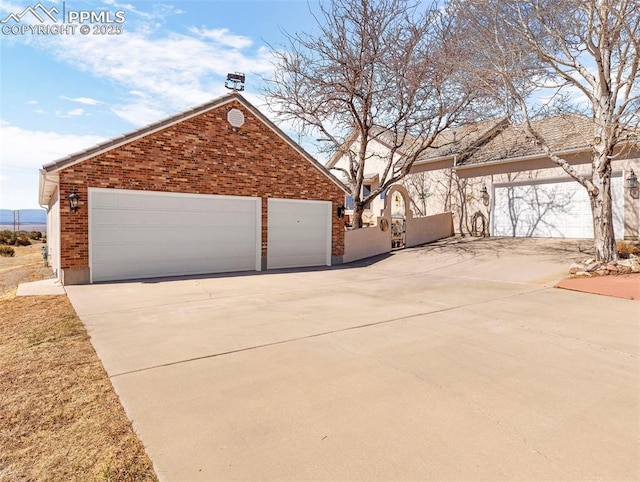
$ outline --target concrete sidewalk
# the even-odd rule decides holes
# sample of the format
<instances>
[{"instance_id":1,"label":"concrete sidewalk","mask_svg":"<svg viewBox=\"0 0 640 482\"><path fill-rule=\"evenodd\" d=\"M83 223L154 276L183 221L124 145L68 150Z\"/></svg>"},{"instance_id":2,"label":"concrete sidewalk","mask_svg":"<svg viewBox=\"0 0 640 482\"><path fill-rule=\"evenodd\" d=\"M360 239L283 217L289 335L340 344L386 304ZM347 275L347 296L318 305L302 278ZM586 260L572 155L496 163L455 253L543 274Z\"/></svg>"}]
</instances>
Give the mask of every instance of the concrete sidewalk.
<instances>
[{"instance_id":1,"label":"concrete sidewalk","mask_svg":"<svg viewBox=\"0 0 640 482\"><path fill-rule=\"evenodd\" d=\"M16 296L30 296L53 295L65 295L66 291L60 282L55 277L47 279L24 283L20 284L17 289Z\"/></svg>"},{"instance_id":2,"label":"concrete sidewalk","mask_svg":"<svg viewBox=\"0 0 640 482\"><path fill-rule=\"evenodd\" d=\"M133 424L144 442L162 480L495 480L585 480L638 480L640 473L637 451L640 444L639 323L638 303L552 288L565 274L574 245L529 241L471 240L442 243L399 252L374 264L347 268L68 287L69 296L85 325Z\"/></svg>"}]
</instances>

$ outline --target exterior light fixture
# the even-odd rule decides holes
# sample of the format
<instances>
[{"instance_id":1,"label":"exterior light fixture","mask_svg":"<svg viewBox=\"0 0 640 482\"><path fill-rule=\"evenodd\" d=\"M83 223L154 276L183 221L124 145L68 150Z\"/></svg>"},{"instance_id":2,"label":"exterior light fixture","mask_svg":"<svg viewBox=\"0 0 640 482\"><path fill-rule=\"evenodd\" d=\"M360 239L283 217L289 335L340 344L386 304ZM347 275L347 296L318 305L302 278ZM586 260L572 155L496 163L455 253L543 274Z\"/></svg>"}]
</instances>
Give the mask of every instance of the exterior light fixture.
<instances>
[{"instance_id":1,"label":"exterior light fixture","mask_svg":"<svg viewBox=\"0 0 640 482\"><path fill-rule=\"evenodd\" d=\"M638 199L640 196L640 190L637 176L631 168L629 175L625 180L625 186L628 190L630 195L633 199Z\"/></svg>"},{"instance_id":2,"label":"exterior light fixture","mask_svg":"<svg viewBox=\"0 0 640 482\"><path fill-rule=\"evenodd\" d=\"M77 212L79 208L79 202L80 196L77 194L75 186L72 193L68 196L68 197L70 208L72 212L77 213Z\"/></svg>"},{"instance_id":3,"label":"exterior light fixture","mask_svg":"<svg viewBox=\"0 0 640 482\"><path fill-rule=\"evenodd\" d=\"M344 205L341 205L337 207L337 212L336 210L337 217L341 219L344 218L346 209Z\"/></svg>"},{"instance_id":4,"label":"exterior light fixture","mask_svg":"<svg viewBox=\"0 0 640 482\"><path fill-rule=\"evenodd\" d=\"M228 73L225 84L225 88L235 91L243 91L244 89L245 78L245 74L241 73Z\"/></svg>"},{"instance_id":5,"label":"exterior light fixture","mask_svg":"<svg viewBox=\"0 0 640 482\"><path fill-rule=\"evenodd\" d=\"M487 189L486 185L483 185L483 186L480 192L482 201L484 205L484 206L488 207L490 203L490 196Z\"/></svg>"}]
</instances>

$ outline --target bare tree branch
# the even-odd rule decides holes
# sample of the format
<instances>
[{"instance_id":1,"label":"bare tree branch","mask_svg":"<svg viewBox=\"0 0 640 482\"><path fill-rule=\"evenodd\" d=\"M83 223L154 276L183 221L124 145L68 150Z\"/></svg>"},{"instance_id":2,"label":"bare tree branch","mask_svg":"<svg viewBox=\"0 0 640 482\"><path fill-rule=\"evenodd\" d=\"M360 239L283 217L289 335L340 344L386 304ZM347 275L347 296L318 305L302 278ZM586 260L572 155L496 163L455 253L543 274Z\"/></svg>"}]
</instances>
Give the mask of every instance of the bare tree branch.
<instances>
[{"instance_id":1,"label":"bare tree branch","mask_svg":"<svg viewBox=\"0 0 640 482\"><path fill-rule=\"evenodd\" d=\"M333 153L342 159L335 169L344 176L355 203L353 225L360 228L362 211L392 184L406 176L414 162L422 157L441 130L464 121L479 96L478 92L456 66L456 61L463 58L465 51L455 39L462 35L454 18L444 15L437 0L430 6L407 0L330 0L321 3L316 14L317 33L287 34L288 44L281 50L272 49L277 72L264 91L274 111L284 119L297 121L319 133L328 141ZM361 195L367 167L372 160L372 152L376 152L376 162L382 163L379 185L366 196ZM372 149L376 142L388 147L385 153Z\"/></svg>"},{"instance_id":2,"label":"bare tree branch","mask_svg":"<svg viewBox=\"0 0 640 482\"><path fill-rule=\"evenodd\" d=\"M485 80L487 69L495 69L494 75L501 81L494 83L494 98L507 98L505 111L512 116L511 105L516 104L525 129L549 159L565 170L567 174L585 187L589 195L594 222L594 244L597 258L606 261L616 258L611 197L611 162L638 123L640 103L640 2L632 0L451 0L452 11L461 17L473 35L468 44L472 50L477 44L481 50L476 49L477 65L471 64L466 70L471 76ZM589 102L587 113L594 123L588 147L591 151L591 173L586 177L579 175L575 168L552 148L552 144L533 127L531 109L542 113L550 106L537 98L547 80L556 83L557 109L565 112L576 108L568 102L573 89L581 92ZM489 91L492 86L483 84Z\"/></svg>"}]
</instances>

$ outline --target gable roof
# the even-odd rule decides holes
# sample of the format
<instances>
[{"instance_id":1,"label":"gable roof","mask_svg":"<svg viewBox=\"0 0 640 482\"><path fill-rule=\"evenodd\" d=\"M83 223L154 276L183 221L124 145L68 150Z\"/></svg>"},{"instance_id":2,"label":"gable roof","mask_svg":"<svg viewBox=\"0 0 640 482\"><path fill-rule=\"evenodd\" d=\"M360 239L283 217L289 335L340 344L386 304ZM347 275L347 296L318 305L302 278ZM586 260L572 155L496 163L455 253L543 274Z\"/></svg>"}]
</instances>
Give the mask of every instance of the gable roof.
<instances>
[{"instance_id":1,"label":"gable roof","mask_svg":"<svg viewBox=\"0 0 640 482\"><path fill-rule=\"evenodd\" d=\"M46 187L48 183L56 182L50 178L61 170L156 132L234 101L239 102L263 123L274 132L331 181L346 193L348 189L329 170L294 141L240 94L235 91L229 94L222 96L159 121L110 139L96 145L61 158L44 165L40 172L40 205L47 204L49 199L45 193L54 194L53 186Z\"/></svg>"},{"instance_id":2,"label":"gable roof","mask_svg":"<svg viewBox=\"0 0 640 482\"><path fill-rule=\"evenodd\" d=\"M459 127L445 130L437 136L431 149L427 150L424 156L413 165L419 165L436 161L447 159L461 158L469 155L481 146L493 139L508 123L507 119L503 117L498 119L493 118L463 125Z\"/></svg>"},{"instance_id":3,"label":"gable roof","mask_svg":"<svg viewBox=\"0 0 640 482\"><path fill-rule=\"evenodd\" d=\"M493 118L443 130L436 138L433 143L413 165L419 165L454 157L467 150L485 142L507 124L507 118ZM394 142L393 134L387 130L379 127L373 129L372 139L390 149ZM405 148L410 148L417 138L407 134L404 144L400 148L400 152ZM341 157L341 151L337 151L332 157L330 161L326 164L327 168L332 168ZM347 139L343 150L348 148L358 137L352 133Z\"/></svg>"},{"instance_id":4,"label":"gable roof","mask_svg":"<svg viewBox=\"0 0 640 482\"><path fill-rule=\"evenodd\" d=\"M491 140L475 149L470 155L463 159L459 159L455 166L460 167L511 160L515 158L542 156L546 155L543 150L526 131L522 124L509 124L499 131ZM593 120L585 116L574 114L560 114L531 122L532 126L547 142L552 150L560 154L582 150L590 148L593 137Z\"/></svg>"}]
</instances>

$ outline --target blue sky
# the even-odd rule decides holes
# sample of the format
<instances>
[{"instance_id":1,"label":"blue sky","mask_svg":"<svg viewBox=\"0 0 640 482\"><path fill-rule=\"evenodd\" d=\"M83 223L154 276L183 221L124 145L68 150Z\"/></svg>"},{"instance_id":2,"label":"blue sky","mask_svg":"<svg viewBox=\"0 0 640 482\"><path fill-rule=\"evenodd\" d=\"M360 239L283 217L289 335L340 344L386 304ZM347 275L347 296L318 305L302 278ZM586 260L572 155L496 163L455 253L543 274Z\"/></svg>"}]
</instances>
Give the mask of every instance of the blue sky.
<instances>
[{"instance_id":1,"label":"blue sky","mask_svg":"<svg viewBox=\"0 0 640 482\"><path fill-rule=\"evenodd\" d=\"M160 1L121 2L117 0L86 1L72 0L44 1L40 4L57 18L70 12L109 12L112 20L117 11L125 12L121 34L80 34L77 27L75 33L33 35L16 31L0 34L0 209L26 209L38 207L38 170L42 165L111 137L119 135L225 94L224 82L227 72L244 72L247 77L245 96L259 108L264 107L260 94L260 76L269 76L272 68L268 44L279 46L285 41L281 29L291 32L311 30L315 24L308 8L314 8L316 2L304 0ZM0 1L0 21L39 2ZM2 25L43 25L29 12L18 23L12 18ZM46 20L44 25L53 25L53 20Z\"/></svg>"}]
</instances>

